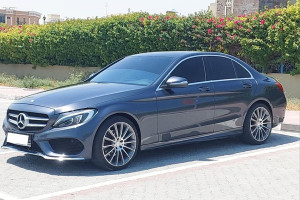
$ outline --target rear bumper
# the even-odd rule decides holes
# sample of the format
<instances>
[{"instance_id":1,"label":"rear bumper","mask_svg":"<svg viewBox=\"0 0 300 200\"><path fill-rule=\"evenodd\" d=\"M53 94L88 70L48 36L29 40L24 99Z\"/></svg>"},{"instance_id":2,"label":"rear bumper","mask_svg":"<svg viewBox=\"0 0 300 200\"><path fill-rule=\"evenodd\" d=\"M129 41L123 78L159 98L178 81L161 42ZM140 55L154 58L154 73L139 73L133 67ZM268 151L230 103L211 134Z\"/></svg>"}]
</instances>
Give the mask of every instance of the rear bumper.
<instances>
[{"instance_id":1,"label":"rear bumper","mask_svg":"<svg viewBox=\"0 0 300 200\"><path fill-rule=\"evenodd\" d=\"M273 127L275 127L284 121L286 109L286 100L284 96L284 104L283 102L280 106L276 107L273 107Z\"/></svg>"}]
</instances>

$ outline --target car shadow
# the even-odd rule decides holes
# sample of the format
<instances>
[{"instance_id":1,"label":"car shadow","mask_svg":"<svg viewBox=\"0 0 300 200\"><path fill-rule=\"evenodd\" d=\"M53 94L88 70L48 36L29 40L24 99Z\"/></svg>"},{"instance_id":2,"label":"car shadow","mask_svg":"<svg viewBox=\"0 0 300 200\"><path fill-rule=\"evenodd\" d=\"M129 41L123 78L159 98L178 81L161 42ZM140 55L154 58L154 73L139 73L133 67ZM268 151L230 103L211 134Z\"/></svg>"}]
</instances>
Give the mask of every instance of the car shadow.
<instances>
[{"instance_id":1,"label":"car shadow","mask_svg":"<svg viewBox=\"0 0 300 200\"><path fill-rule=\"evenodd\" d=\"M222 156L245 152L253 150L269 148L299 141L299 137L290 136L278 133L275 130L266 144L260 145L248 145L243 143L236 137L224 139L202 142L178 145L164 148L145 151L140 152L132 164L126 169L119 171L104 171L94 166L91 162L83 161L64 161L62 162L50 160L46 160L38 156L28 155L12 157L7 160L7 163L29 170L47 174L63 176L95 176L114 175L132 173L161 167L170 165L196 161L205 161L209 162L213 160L213 158Z\"/></svg>"}]
</instances>

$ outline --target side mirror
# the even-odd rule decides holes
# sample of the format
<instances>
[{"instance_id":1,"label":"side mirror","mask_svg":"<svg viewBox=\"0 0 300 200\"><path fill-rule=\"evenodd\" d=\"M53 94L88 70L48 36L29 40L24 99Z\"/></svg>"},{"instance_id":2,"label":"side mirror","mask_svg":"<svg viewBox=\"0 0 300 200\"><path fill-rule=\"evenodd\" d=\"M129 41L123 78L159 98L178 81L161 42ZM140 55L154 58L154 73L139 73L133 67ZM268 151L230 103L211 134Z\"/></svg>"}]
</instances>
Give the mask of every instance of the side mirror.
<instances>
[{"instance_id":1,"label":"side mirror","mask_svg":"<svg viewBox=\"0 0 300 200\"><path fill-rule=\"evenodd\" d=\"M89 78L93 77L96 73L92 73L93 74L89 75Z\"/></svg>"},{"instance_id":2,"label":"side mirror","mask_svg":"<svg viewBox=\"0 0 300 200\"><path fill-rule=\"evenodd\" d=\"M161 86L161 87L165 89L174 88L184 88L188 86L188 82L187 79L180 77L173 76L169 78L166 82L166 83Z\"/></svg>"}]
</instances>

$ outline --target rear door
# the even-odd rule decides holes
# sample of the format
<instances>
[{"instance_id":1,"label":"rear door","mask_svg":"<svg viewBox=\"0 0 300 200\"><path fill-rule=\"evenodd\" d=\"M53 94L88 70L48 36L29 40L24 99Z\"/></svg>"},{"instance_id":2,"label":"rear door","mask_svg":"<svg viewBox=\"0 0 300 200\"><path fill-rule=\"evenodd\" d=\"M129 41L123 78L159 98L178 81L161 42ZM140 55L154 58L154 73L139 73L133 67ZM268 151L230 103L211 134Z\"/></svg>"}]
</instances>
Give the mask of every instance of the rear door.
<instances>
[{"instance_id":1,"label":"rear door","mask_svg":"<svg viewBox=\"0 0 300 200\"><path fill-rule=\"evenodd\" d=\"M235 61L227 57L219 56L205 56L204 59L205 64L208 69L208 79L212 81L214 89L215 95L214 94L215 105L214 122L215 120L214 131L215 133L227 130L231 130L238 129L242 128L243 124L243 117L252 98L252 93L253 89L256 85L255 82L250 74L245 68Z\"/></svg>"},{"instance_id":2,"label":"rear door","mask_svg":"<svg viewBox=\"0 0 300 200\"><path fill-rule=\"evenodd\" d=\"M177 88L167 89L158 88L157 93L158 123L158 130L160 137L160 141L163 142L198 136L202 134L212 133L213 129L214 106L213 93L213 88L212 83L205 82L206 78L205 70L202 57L194 57L183 61L174 69L168 77L175 76L186 78L190 84L185 88Z\"/></svg>"}]
</instances>

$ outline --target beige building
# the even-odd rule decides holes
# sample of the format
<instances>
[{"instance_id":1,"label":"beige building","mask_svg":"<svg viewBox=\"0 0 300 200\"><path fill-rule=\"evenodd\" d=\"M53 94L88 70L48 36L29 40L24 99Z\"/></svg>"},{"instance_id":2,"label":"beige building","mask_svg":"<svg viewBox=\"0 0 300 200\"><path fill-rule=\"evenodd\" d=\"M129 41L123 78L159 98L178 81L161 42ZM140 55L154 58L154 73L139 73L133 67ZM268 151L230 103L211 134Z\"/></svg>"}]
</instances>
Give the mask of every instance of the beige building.
<instances>
[{"instance_id":1,"label":"beige building","mask_svg":"<svg viewBox=\"0 0 300 200\"><path fill-rule=\"evenodd\" d=\"M14 25L33 24L39 24L39 19L41 18L41 14L37 12L33 11L20 11L16 10L13 8L3 8L5 9L0 9L0 23L4 23L10 25Z\"/></svg>"},{"instance_id":2,"label":"beige building","mask_svg":"<svg viewBox=\"0 0 300 200\"><path fill-rule=\"evenodd\" d=\"M229 16L233 15L235 16L239 15L252 13L257 12L261 10L264 10L266 5L269 8L273 8L277 6L286 6L288 1L289 0L236 0L215 0L215 2L210 5L209 10L212 11L213 15L218 17L221 16ZM296 1L297 0L292 0L291 2L293 5Z\"/></svg>"},{"instance_id":3,"label":"beige building","mask_svg":"<svg viewBox=\"0 0 300 200\"><path fill-rule=\"evenodd\" d=\"M46 18L46 23L54 23L60 21L62 21L59 14L48 14Z\"/></svg>"}]
</instances>

